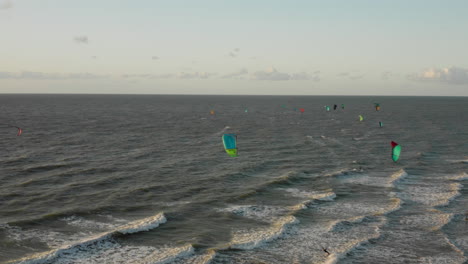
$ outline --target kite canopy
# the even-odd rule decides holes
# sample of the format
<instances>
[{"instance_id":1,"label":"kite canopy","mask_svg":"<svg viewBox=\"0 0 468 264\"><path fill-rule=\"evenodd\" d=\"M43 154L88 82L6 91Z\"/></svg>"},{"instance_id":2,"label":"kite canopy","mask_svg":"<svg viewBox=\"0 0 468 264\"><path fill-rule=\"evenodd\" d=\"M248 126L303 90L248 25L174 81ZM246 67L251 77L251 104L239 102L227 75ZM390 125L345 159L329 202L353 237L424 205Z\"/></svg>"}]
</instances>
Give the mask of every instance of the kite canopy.
<instances>
[{"instance_id":1,"label":"kite canopy","mask_svg":"<svg viewBox=\"0 0 468 264\"><path fill-rule=\"evenodd\" d=\"M223 134L222 138L224 147L227 154L231 157L236 157L238 156L237 151L237 138L236 134Z\"/></svg>"},{"instance_id":2,"label":"kite canopy","mask_svg":"<svg viewBox=\"0 0 468 264\"><path fill-rule=\"evenodd\" d=\"M399 158L401 150L401 146L397 143L393 141L391 141L392 151L392 160L396 163Z\"/></svg>"},{"instance_id":3,"label":"kite canopy","mask_svg":"<svg viewBox=\"0 0 468 264\"><path fill-rule=\"evenodd\" d=\"M0 124L0 126L3 125L3 126L12 127L17 129L17 136L20 136L21 135L23 131L21 127L20 129L20 127L8 124Z\"/></svg>"}]
</instances>

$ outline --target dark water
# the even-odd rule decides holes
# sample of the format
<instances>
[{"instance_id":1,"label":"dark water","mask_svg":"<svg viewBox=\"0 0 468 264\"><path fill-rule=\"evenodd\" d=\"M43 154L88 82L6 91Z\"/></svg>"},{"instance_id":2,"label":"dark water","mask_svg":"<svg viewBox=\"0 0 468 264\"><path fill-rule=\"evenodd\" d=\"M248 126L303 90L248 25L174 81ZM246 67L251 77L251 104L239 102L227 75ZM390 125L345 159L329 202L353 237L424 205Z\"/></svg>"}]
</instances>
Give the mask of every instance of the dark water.
<instances>
[{"instance_id":1,"label":"dark water","mask_svg":"<svg viewBox=\"0 0 468 264\"><path fill-rule=\"evenodd\" d=\"M468 259L468 222L464 219L468 208L468 98L430 97L278 97L256 96L0 95L1 122L23 127L23 135L16 137L16 129L3 125L0 129L0 263L465 263ZM239 157L231 158L224 152L221 140L222 133L237 133ZM390 143L393 139L402 146L401 160L393 164L390 155ZM324 106L336 104L346 106L326 113ZM373 102L381 103L381 111L374 111ZM364 122L357 121L360 114L364 116ZM293 108L305 108L303 114ZM332 253L328 257L322 247Z\"/></svg>"}]
</instances>

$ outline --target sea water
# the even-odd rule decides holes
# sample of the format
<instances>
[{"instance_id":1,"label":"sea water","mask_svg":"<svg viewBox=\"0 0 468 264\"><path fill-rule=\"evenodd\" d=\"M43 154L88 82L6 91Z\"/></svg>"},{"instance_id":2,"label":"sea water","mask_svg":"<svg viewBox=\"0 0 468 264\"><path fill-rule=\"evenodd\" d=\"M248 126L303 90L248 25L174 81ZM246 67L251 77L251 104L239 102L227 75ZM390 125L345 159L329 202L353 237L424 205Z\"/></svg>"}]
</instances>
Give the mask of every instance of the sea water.
<instances>
[{"instance_id":1,"label":"sea water","mask_svg":"<svg viewBox=\"0 0 468 264\"><path fill-rule=\"evenodd\" d=\"M468 208L468 97L454 97L213 96L138 95L0 95L1 123L22 127L23 134L16 137L16 128L2 125L0 131L0 263L465 263L468 259L468 223L465 218ZM221 139L224 133L237 133L238 157L232 158L225 153ZM391 140L402 146L401 158L395 164L391 158ZM346 105L327 112L324 106ZM375 111L374 102L381 105L380 111Z\"/></svg>"}]
</instances>

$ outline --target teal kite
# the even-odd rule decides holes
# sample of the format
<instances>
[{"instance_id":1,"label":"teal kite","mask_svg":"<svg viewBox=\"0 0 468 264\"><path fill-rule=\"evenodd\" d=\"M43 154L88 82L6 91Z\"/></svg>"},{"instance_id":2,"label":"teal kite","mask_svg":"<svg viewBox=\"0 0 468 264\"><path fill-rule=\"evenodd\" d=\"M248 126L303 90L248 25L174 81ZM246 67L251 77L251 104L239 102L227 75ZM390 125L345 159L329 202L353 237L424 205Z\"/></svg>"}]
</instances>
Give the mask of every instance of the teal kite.
<instances>
[{"instance_id":1,"label":"teal kite","mask_svg":"<svg viewBox=\"0 0 468 264\"><path fill-rule=\"evenodd\" d=\"M401 150L401 146L397 143L393 141L391 141L392 151L392 159L395 163L399 159Z\"/></svg>"},{"instance_id":2,"label":"teal kite","mask_svg":"<svg viewBox=\"0 0 468 264\"><path fill-rule=\"evenodd\" d=\"M223 134L222 138L224 147L227 154L231 157L236 157L238 156L237 151L237 138L236 134Z\"/></svg>"}]
</instances>

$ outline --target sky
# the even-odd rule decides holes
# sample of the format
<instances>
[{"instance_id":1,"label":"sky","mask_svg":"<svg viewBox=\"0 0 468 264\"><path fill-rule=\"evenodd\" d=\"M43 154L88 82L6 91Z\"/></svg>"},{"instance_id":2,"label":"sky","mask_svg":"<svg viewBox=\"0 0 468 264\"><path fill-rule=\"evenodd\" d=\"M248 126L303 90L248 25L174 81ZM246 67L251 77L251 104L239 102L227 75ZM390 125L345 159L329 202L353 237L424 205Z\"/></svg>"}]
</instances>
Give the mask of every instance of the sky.
<instances>
[{"instance_id":1,"label":"sky","mask_svg":"<svg viewBox=\"0 0 468 264\"><path fill-rule=\"evenodd\" d=\"M383 1L367 0L231 0L168 0L164 1L154 0L0 0L0 93L84 93L139 94L229 94L282 95L405 95L428 96L468 96L468 0L388 0Z\"/></svg>"}]
</instances>

